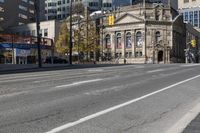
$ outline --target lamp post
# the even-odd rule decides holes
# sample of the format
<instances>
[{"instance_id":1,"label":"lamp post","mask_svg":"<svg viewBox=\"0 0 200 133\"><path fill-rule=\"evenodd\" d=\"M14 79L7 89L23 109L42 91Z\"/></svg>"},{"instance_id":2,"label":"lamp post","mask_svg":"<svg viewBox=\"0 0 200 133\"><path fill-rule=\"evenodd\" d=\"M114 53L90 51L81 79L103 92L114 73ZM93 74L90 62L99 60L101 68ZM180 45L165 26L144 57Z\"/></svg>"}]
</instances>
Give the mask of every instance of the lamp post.
<instances>
[{"instance_id":1,"label":"lamp post","mask_svg":"<svg viewBox=\"0 0 200 133\"><path fill-rule=\"evenodd\" d=\"M143 0L143 5L144 19L144 38L145 52L145 65L147 62L147 45L146 42L147 44L146 39L147 32L147 28L146 24L147 26L146 15L146 2L147 1Z\"/></svg>"},{"instance_id":2,"label":"lamp post","mask_svg":"<svg viewBox=\"0 0 200 133\"><path fill-rule=\"evenodd\" d=\"M41 39L39 31L40 33L40 23L39 16L40 8L39 10L40 5L39 4L39 0L35 0L35 7L36 15L35 13L36 17L36 22L37 36L37 43L38 57L38 67L41 68L42 67L41 56L41 45L40 47Z\"/></svg>"},{"instance_id":3,"label":"lamp post","mask_svg":"<svg viewBox=\"0 0 200 133\"><path fill-rule=\"evenodd\" d=\"M103 34L104 29L102 28L104 28L103 23L104 19L103 21L104 11L103 0L101 0L101 12L102 20L101 24L102 32L101 30L102 34L101 37L102 35L102 41L101 39L102 43L101 41L102 45L101 57L101 61L103 61L103 54L104 40L104 36L103 38L104 32Z\"/></svg>"},{"instance_id":4,"label":"lamp post","mask_svg":"<svg viewBox=\"0 0 200 133\"><path fill-rule=\"evenodd\" d=\"M70 0L70 33L69 46L69 63L71 66L72 62L72 0Z\"/></svg>"},{"instance_id":5,"label":"lamp post","mask_svg":"<svg viewBox=\"0 0 200 133\"><path fill-rule=\"evenodd\" d=\"M11 35L12 47L12 64L16 64L14 62L14 35Z\"/></svg>"}]
</instances>

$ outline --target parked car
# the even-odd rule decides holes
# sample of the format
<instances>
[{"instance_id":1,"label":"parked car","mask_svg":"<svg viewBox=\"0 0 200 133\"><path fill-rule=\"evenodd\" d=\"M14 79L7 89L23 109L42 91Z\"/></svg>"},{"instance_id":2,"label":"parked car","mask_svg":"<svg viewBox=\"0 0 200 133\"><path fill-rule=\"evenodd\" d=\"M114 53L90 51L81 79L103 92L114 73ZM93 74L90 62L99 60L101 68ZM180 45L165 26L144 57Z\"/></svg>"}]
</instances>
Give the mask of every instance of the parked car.
<instances>
[{"instance_id":1,"label":"parked car","mask_svg":"<svg viewBox=\"0 0 200 133\"><path fill-rule=\"evenodd\" d=\"M52 63L52 59L53 59L53 63L56 64L65 64L69 62L65 59L58 57L54 56L56 57L47 57L44 63L51 64Z\"/></svg>"}]
</instances>

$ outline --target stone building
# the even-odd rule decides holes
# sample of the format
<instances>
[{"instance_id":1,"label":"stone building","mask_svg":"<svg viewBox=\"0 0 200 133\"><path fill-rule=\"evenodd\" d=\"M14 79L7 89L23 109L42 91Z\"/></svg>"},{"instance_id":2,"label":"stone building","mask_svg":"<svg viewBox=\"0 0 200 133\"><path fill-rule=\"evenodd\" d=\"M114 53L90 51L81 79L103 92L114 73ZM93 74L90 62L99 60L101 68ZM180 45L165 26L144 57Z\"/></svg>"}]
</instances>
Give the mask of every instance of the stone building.
<instances>
[{"instance_id":1,"label":"stone building","mask_svg":"<svg viewBox=\"0 0 200 133\"><path fill-rule=\"evenodd\" d=\"M112 61L118 63L164 63L181 62L185 62L185 56L184 49L186 48L185 37L186 37L185 30L186 30L182 15L179 15L177 11L167 5L156 4L146 3L144 6L140 3L135 5L123 7L119 10L113 13L115 18L114 25L104 25L103 34L103 46L102 48L103 60Z\"/></svg>"}]
</instances>

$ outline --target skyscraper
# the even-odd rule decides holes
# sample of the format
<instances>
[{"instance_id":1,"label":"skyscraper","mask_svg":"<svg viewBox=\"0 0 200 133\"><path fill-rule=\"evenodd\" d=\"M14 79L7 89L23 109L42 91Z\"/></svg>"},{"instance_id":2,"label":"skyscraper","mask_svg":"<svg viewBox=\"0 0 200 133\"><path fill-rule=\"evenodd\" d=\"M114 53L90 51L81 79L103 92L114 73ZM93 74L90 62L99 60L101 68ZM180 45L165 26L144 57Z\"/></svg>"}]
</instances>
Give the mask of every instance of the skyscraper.
<instances>
[{"instance_id":1,"label":"skyscraper","mask_svg":"<svg viewBox=\"0 0 200 133\"><path fill-rule=\"evenodd\" d=\"M20 25L35 21L35 10L34 6L35 0L0 0L0 23L1 27L5 29L11 26Z\"/></svg>"}]
</instances>

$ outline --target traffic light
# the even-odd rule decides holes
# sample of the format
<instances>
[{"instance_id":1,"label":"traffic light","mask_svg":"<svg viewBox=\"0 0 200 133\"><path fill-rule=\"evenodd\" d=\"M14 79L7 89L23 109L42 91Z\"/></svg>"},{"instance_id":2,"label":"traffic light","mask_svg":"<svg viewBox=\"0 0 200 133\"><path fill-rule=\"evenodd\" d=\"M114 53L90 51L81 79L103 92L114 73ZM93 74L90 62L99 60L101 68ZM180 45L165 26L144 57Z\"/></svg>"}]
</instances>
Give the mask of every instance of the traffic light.
<instances>
[{"instance_id":1,"label":"traffic light","mask_svg":"<svg viewBox=\"0 0 200 133\"><path fill-rule=\"evenodd\" d=\"M110 15L109 18L109 26L113 26L114 24L114 15Z\"/></svg>"},{"instance_id":2,"label":"traffic light","mask_svg":"<svg viewBox=\"0 0 200 133\"><path fill-rule=\"evenodd\" d=\"M196 41L197 40L193 39L191 41L191 45L194 49L196 46Z\"/></svg>"}]
</instances>

